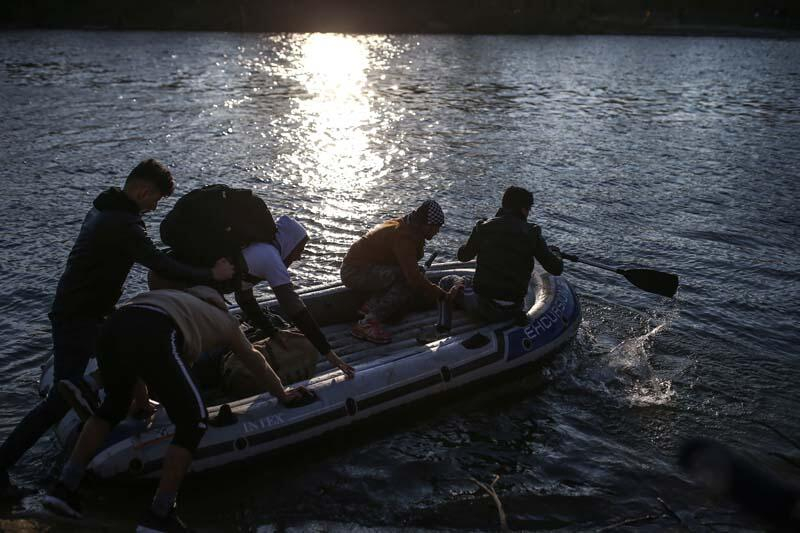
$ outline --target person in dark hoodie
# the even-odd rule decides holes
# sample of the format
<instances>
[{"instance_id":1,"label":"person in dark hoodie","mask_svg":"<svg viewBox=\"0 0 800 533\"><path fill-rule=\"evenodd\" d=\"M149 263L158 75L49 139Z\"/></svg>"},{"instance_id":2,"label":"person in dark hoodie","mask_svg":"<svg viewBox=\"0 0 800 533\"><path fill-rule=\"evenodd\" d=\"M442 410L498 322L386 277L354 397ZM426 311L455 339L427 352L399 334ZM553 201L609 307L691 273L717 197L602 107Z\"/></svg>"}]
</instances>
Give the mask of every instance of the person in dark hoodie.
<instances>
[{"instance_id":1,"label":"person in dark hoodie","mask_svg":"<svg viewBox=\"0 0 800 533\"><path fill-rule=\"evenodd\" d=\"M459 248L457 256L459 261L469 261L478 256L474 279L451 276L444 277L439 284L444 288L463 287L463 294L456 298L456 303L461 303L468 312L483 321L494 322L515 318L521 315L524 298L527 293L530 279L536 260L540 262L544 269L555 276L563 272L563 262L557 247L548 247L539 226L526 221L534 203L532 193L520 187L510 186L504 193L501 207L493 219L479 221L474 228L466 244Z\"/></svg>"},{"instance_id":2,"label":"person in dark hoodie","mask_svg":"<svg viewBox=\"0 0 800 533\"><path fill-rule=\"evenodd\" d=\"M233 265L221 258L212 269L199 269L179 263L158 250L147 235L141 215L154 210L159 200L173 192L174 182L171 173L160 162L150 159L138 164L128 176L122 190L112 187L98 195L83 222L79 234L68 257L66 267L59 281L49 317L52 325L54 372L53 384L63 380L73 380L84 385L83 375L89 360L94 355L100 324L114 309L132 265L138 263L158 272L164 277L189 280L197 284L230 279L234 273ZM0 447L0 497L12 499L26 493L9 482L8 471L33 444L68 412L70 406L53 386L47 396L26 415Z\"/></svg>"}]
</instances>

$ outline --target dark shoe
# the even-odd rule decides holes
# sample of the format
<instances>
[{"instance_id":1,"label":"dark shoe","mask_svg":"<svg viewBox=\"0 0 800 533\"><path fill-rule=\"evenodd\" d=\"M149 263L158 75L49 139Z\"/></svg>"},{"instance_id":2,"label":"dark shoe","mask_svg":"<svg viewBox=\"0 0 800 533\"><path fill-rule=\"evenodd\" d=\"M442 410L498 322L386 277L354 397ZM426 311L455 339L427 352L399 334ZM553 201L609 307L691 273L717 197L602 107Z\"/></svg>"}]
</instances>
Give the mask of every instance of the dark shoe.
<instances>
[{"instance_id":1,"label":"dark shoe","mask_svg":"<svg viewBox=\"0 0 800 533\"><path fill-rule=\"evenodd\" d=\"M210 417L207 423L213 427L223 427L233 425L238 421L238 417L233 413L229 404L223 404L219 409L217 413L214 417Z\"/></svg>"},{"instance_id":2,"label":"dark shoe","mask_svg":"<svg viewBox=\"0 0 800 533\"><path fill-rule=\"evenodd\" d=\"M94 414L98 407L99 401L97 394L86 381L81 378L75 381L67 380L62 380L58 382L57 387L60 394L71 406L82 421L86 421Z\"/></svg>"},{"instance_id":3,"label":"dark shoe","mask_svg":"<svg viewBox=\"0 0 800 533\"><path fill-rule=\"evenodd\" d=\"M450 336L450 329L441 327L437 325L429 327L420 331L416 338L417 343L420 345L428 344L436 341L444 339Z\"/></svg>"},{"instance_id":4,"label":"dark shoe","mask_svg":"<svg viewBox=\"0 0 800 533\"><path fill-rule=\"evenodd\" d=\"M365 319L356 323L351 329L352 336L359 339L378 344L389 344L392 340L391 335L385 331L377 320L371 319Z\"/></svg>"},{"instance_id":5,"label":"dark shoe","mask_svg":"<svg viewBox=\"0 0 800 533\"><path fill-rule=\"evenodd\" d=\"M11 503L16 502L27 496L35 493L36 491L32 489L15 485L10 480L6 471L0 471L0 502L5 503Z\"/></svg>"},{"instance_id":6,"label":"dark shoe","mask_svg":"<svg viewBox=\"0 0 800 533\"><path fill-rule=\"evenodd\" d=\"M150 509L146 516L137 526L136 533L170 533L187 532L191 531L177 514L174 506L166 517L161 517L157 515Z\"/></svg>"},{"instance_id":7,"label":"dark shoe","mask_svg":"<svg viewBox=\"0 0 800 533\"><path fill-rule=\"evenodd\" d=\"M282 405L288 408L296 408L306 406L315 401L319 398L315 392L304 387L297 387L291 391L293 394L290 400L280 402Z\"/></svg>"},{"instance_id":8,"label":"dark shoe","mask_svg":"<svg viewBox=\"0 0 800 533\"><path fill-rule=\"evenodd\" d=\"M43 505L48 509L60 515L78 519L82 518L82 512L80 498L77 491L71 491L59 481L54 484L47 492L43 500Z\"/></svg>"},{"instance_id":9,"label":"dark shoe","mask_svg":"<svg viewBox=\"0 0 800 533\"><path fill-rule=\"evenodd\" d=\"M290 328L290 324L285 321L281 316L272 313L268 313L268 317L269 321L273 327L277 329L282 330Z\"/></svg>"}]
</instances>

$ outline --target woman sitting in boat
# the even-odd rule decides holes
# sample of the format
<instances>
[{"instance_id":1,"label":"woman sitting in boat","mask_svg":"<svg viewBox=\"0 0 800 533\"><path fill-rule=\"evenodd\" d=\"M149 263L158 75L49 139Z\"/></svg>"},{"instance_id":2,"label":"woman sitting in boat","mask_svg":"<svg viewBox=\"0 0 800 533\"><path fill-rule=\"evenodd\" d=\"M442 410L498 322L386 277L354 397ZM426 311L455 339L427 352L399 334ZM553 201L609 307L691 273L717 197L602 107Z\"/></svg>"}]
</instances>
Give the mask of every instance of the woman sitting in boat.
<instances>
[{"instance_id":1,"label":"woman sitting in boat","mask_svg":"<svg viewBox=\"0 0 800 533\"><path fill-rule=\"evenodd\" d=\"M444 213L435 200L426 200L414 211L403 217L386 221L376 226L352 245L345 257L341 269L341 278L344 285L355 290L369 292L369 297L362 309L364 318L354 325L351 332L354 337L376 343L383 344L391 342L391 336L382 328L385 321L399 318L408 311L414 301L423 298L432 304L438 300L451 298L458 293L456 288L449 293L427 279L416 263L423 257L425 241L430 240L437 234L444 223Z\"/></svg>"},{"instance_id":2,"label":"woman sitting in boat","mask_svg":"<svg viewBox=\"0 0 800 533\"><path fill-rule=\"evenodd\" d=\"M563 270L563 262L558 247L548 247L538 225L526 221L533 205L533 194L524 188L511 186L504 193L501 207L493 219L479 221L475 226L466 244L458 249L458 261L467 262L478 256L474 278L454 276L443 277L439 285L446 290L463 289L456 300L469 313L482 321L495 322L521 317L525 297L536 260L540 262L546 271L554 275L560 275Z\"/></svg>"}]
</instances>

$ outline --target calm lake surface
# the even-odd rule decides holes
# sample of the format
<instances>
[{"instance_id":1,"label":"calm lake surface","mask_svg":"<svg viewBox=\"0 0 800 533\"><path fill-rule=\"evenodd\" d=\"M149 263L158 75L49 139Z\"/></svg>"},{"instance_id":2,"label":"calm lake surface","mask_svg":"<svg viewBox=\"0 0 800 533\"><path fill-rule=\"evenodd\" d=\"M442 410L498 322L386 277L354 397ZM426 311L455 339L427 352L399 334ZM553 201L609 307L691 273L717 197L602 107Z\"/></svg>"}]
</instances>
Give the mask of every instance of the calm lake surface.
<instances>
[{"instance_id":1,"label":"calm lake surface","mask_svg":"<svg viewBox=\"0 0 800 533\"><path fill-rule=\"evenodd\" d=\"M182 515L191 525L206 530L302 530L491 529L499 525L495 507L471 479L495 483L512 528L531 530L595 530L630 519L643 518L626 530L760 531L763 524L705 496L675 466L676 451L685 438L701 435L717 438L758 459L788 479L800 480L799 413L800 231L800 41L721 38L269 35L181 33L0 32L0 281L0 438L4 438L37 399L36 383L51 346L47 311L81 221L96 194L122 179L140 159L154 157L166 163L177 177L179 191L146 218L151 236L158 238L158 223L180 194L213 181L256 189L278 215L291 213L306 225L313 239L294 270L298 286L338 280L338 266L350 244L376 221L404 213L429 196L442 203L448 222L427 250L441 249L440 260L452 260L477 218L493 214L506 185L530 187L537 199L531 218L541 224L549 242L578 255L612 263L649 266L679 273L682 285L674 301L638 291L619 276L571 263L563 274L579 289L585 317L575 341L559 354L543 375L476 391L312 446L284 459L189 479L181 496ZM85 491L91 525L130 529L145 508L154 487L88 485ZM13 473L18 482L44 489L60 454L50 436L39 443ZM0 516L45 516L36 495L19 506L0 508ZM135 268L128 280L126 298L144 289L145 271Z\"/></svg>"}]
</instances>

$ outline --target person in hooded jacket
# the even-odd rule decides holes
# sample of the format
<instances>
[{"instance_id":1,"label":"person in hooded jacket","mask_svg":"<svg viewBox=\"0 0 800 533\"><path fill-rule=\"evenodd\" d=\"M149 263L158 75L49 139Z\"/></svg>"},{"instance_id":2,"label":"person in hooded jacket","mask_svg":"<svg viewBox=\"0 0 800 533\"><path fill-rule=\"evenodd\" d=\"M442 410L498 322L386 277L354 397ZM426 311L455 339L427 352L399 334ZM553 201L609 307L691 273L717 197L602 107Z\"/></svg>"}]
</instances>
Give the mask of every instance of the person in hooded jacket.
<instances>
[{"instance_id":1,"label":"person in hooded jacket","mask_svg":"<svg viewBox=\"0 0 800 533\"><path fill-rule=\"evenodd\" d=\"M195 283L208 283L230 279L234 273L233 265L221 258L212 269L196 268L177 262L158 250L147 235L141 214L155 210L159 200L173 192L174 182L171 173L160 162L150 159L138 164L128 176L122 189L112 187L100 194L84 219L79 233L67 260L66 267L59 281L49 317L52 325L54 372L54 382L73 379L80 383L89 360L94 355L100 324L114 309L132 265L138 263L159 273L165 278L186 280ZM33 444L68 412L70 406L53 386L47 396L24 417L0 447L0 498L17 498L26 492L10 483L8 471Z\"/></svg>"},{"instance_id":2,"label":"person in hooded jacket","mask_svg":"<svg viewBox=\"0 0 800 533\"><path fill-rule=\"evenodd\" d=\"M548 246L538 225L527 222L533 203L533 194L522 187L510 186L504 193L501 207L492 219L479 221L475 226L466 244L459 248L457 256L459 261L466 262L478 257L474 278L453 276L447 276L439 282L443 288L460 288L462 292L456 299L470 314L483 321L492 322L521 317L524 299L527 292L535 262L539 261L544 269L551 274L560 275L563 270L563 262L558 248Z\"/></svg>"},{"instance_id":3,"label":"person in hooded jacket","mask_svg":"<svg viewBox=\"0 0 800 533\"><path fill-rule=\"evenodd\" d=\"M270 243L257 242L246 247L241 251L248 270L247 281L242 281L240 289L235 292L235 299L249 320L253 322L270 338L278 332L272 320L258 304L253 293L253 285L265 280L272 289L283 313L330 363L344 372L348 377L352 377L355 372L353 368L341 360L333 350L313 317L293 286L288 268L292 263L300 258L309 239L307 232L296 220L288 216L280 216L276 222L277 230L274 241Z\"/></svg>"}]
</instances>

